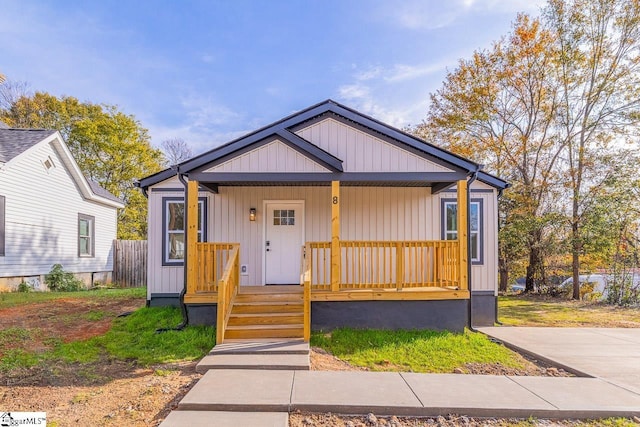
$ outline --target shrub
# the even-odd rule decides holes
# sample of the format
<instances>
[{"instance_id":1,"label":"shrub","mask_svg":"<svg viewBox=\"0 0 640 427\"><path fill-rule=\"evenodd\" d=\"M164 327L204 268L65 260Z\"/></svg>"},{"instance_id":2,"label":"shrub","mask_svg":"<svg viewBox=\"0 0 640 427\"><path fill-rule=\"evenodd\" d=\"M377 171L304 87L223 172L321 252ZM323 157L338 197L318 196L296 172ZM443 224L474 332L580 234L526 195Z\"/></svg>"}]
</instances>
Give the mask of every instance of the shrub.
<instances>
[{"instance_id":1,"label":"shrub","mask_svg":"<svg viewBox=\"0 0 640 427\"><path fill-rule=\"evenodd\" d=\"M82 282L78 279L75 278L73 274L64 270L61 264L54 264L50 272L45 277L45 282L49 287L51 291L68 292L81 290Z\"/></svg>"},{"instance_id":2,"label":"shrub","mask_svg":"<svg viewBox=\"0 0 640 427\"><path fill-rule=\"evenodd\" d=\"M17 291L20 292L27 293L31 291L32 290L30 285L27 282L23 281L18 285Z\"/></svg>"}]
</instances>

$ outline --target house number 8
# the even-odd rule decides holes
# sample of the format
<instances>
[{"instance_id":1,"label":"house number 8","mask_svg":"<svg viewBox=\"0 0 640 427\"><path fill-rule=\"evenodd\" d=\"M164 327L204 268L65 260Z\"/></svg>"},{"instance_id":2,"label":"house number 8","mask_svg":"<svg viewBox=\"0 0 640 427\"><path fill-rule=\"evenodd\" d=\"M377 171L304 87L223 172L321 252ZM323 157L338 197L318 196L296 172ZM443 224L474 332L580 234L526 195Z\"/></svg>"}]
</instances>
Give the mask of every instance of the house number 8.
<instances>
[{"instance_id":1,"label":"house number 8","mask_svg":"<svg viewBox=\"0 0 640 427\"><path fill-rule=\"evenodd\" d=\"M335 195L332 199L332 203L334 204L338 204L338 197L336 196Z\"/></svg>"}]
</instances>

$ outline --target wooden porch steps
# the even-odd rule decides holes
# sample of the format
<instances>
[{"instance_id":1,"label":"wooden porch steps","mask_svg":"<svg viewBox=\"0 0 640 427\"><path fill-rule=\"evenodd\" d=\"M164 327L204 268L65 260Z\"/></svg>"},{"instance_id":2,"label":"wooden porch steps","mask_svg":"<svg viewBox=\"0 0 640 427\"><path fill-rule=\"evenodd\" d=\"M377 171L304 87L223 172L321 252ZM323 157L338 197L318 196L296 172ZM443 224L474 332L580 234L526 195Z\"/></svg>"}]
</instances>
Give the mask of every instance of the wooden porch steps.
<instances>
[{"instance_id":1,"label":"wooden porch steps","mask_svg":"<svg viewBox=\"0 0 640 427\"><path fill-rule=\"evenodd\" d=\"M225 333L225 339L257 339L280 338L302 338L304 334L303 294L300 286L279 286L277 287L267 287L256 289L241 289L235 298Z\"/></svg>"}]
</instances>

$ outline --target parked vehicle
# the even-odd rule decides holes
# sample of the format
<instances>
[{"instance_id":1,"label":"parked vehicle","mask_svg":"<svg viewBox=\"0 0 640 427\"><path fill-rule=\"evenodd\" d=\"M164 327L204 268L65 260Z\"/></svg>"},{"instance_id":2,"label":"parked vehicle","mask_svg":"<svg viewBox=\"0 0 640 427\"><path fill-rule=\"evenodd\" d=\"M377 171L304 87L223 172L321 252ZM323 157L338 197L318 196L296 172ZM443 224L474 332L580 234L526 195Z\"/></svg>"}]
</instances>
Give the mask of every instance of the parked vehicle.
<instances>
[{"instance_id":1,"label":"parked vehicle","mask_svg":"<svg viewBox=\"0 0 640 427\"><path fill-rule=\"evenodd\" d=\"M526 278L525 277L521 277L521 278L516 279L515 283L511 285L511 291L514 292L523 292L525 289L526 282Z\"/></svg>"},{"instance_id":2,"label":"parked vehicle","mask_svg":"<svg viewBox=\"0 0 640 427\"><path fill-rule=\"evenodd\" d=\"M580 291L581 299L604 299L606 296L607 285L609 278L608 276L599 274L588 274L584 275L579 275ZM560 283L560 287L563 291L568 293L572 292L573 286L573 276Z\"/></svg>"}]
</instances>

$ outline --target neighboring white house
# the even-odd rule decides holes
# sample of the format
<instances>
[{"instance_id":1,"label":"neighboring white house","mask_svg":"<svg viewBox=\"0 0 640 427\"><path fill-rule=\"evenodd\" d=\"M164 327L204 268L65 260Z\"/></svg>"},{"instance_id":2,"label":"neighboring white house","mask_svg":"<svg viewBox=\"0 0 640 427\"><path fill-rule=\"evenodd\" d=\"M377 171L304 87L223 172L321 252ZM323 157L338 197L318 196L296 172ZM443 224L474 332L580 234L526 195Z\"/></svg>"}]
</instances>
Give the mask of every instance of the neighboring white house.
<instances>
[{"instance_id":1,"label":"neighboring white house","mask_svg":"<svg viewBox=\"0 0 640 427\"><path fill-rule=\"evenodd\" d=\"M117 227L117 210L124 207L122 202L95 182L86 178L77 165L59 132L53 130L31 129L10 129L0 121L0 291L14 289L22 280L37 288L44 289L43 276L49 272L54 264L61 264L65 270L74 273L88 285L95 282L110 282L113 268L113 241L116 237Z\"/></svg>"},{"instance_id":2,"label":"neighboring white house","mask_svg":"<svg viewBox=\"0 0 640 427\"><path fill-rule=\"evenodd\" d=\"M199 185L199 216L197 237L200 242L239 244L240 286L299 283L304 263L313 263L311 296L314 328L343 325L382 327L433 327L459 329L470 322L469 313L473 310L474 324L494 324L496 311L498 248L498 196L508 185L505 181L481 171L481 166L337 103L330 99L138 182L149 198L148 251L148 299L151 304L175 303L184 287L185 208L185 182L196 181ZM198 311L215 310L215 280L209 278L213 252L198 257L199 281L185 296L190 321L200 322ZM469 203L460 213L469 224L468 240L455 247L464 253L446 251L450 242L457 245L458 199L462 193ZM329 241L339 239L342 253L336 260L340 274L329 292ZM309 251L313 247L322 252L317 261ZM403 316L413 316L404 323L392 322ZM406 265L397 262L401 249ZM306 245L306 261L300 248ZM365 320L353 316L366 315ZM469 281L464 270L469 269Z\"/></svg>"}]
</instances>

